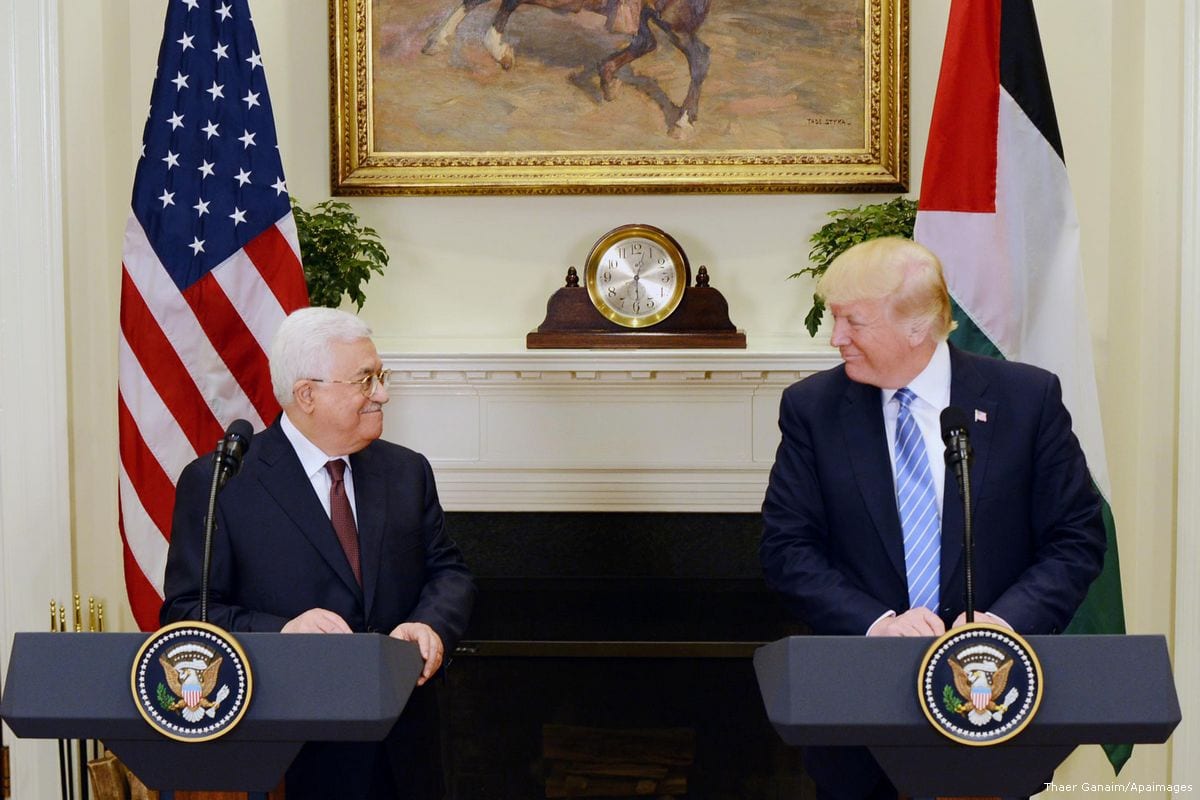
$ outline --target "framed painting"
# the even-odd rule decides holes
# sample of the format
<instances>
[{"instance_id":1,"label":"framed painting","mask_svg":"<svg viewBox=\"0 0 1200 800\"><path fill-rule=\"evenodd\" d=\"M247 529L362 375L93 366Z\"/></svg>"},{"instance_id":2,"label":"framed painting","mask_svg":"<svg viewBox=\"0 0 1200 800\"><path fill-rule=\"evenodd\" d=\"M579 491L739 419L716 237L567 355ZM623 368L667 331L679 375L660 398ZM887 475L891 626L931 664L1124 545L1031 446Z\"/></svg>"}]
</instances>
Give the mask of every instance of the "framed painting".
<instances>
[{"instance_id":1,"label":"framed painting","mask_svg":"<svg viewBox=\"0 0 1200 800\"><path fill-rule=\"evenodd\" d=\"M712 192L903 191L908 181L908 0L355 0L330 0L332 161L334 195Z\"/></svg>"}]
</instances>

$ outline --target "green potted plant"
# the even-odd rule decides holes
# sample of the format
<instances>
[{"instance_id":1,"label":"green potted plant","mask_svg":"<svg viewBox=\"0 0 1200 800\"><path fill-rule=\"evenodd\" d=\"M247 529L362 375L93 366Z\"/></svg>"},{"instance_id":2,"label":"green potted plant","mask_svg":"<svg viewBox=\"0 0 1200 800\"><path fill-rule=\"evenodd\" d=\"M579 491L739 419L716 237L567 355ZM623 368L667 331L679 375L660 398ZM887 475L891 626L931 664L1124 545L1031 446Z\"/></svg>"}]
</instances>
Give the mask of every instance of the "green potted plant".
<instances>
[{"instance_id":1,"label":"green potted plant","mask_svg":"<svg viewBox=\"0 0 1200 800\"><path fill-rule=\"evenodd\" d=\"M809 255L810 266L792 274L789 279L811 274L815 280L820 278L833 260L851 246L870 239L889 236L913 237L917 206L916 201L903 197L898 197L890 201L835 210L827 213L833 220L822 227L809 239L812 246ZM815 336L822 319L825 308L824 302L814 294L812 306L805 319L805 326L811 336Z\"/></svg>"},{"instance_id":2,"label":"green potted plant","mask_svg":"<svg viewBox=\"0 0 1200 800\"><path fill-rule=\"evenodd\" d=\"M360 311L366 298L361 284L369 281L372 271L381 275L390 258L374 229L360 225L357 215L348 203L330 200L319 203L310 211L305 211L293 198L291 202L297 229L302 261L311 304L319 306L338 307L347 295Z\"/></svg>"}]
</instances>

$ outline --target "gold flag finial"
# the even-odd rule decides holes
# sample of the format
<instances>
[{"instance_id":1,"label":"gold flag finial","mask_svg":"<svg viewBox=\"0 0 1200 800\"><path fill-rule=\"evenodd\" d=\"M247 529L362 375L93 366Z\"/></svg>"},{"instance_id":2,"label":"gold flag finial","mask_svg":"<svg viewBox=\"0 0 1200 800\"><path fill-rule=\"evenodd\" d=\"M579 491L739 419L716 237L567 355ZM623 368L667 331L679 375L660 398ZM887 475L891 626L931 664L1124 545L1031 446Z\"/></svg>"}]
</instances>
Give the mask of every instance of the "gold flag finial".
<instances>
[{"instance_id":1,"label":"gold flag finial","mask_svg":"<svg viewBox=\"0 0 1200 800\"><path fill-rule=\"evenodd\" d=\"M50 631L54 633L57 629L57 603L53 598L50 602Z\"/></svg>"},{"instance_id":2,"label":"gold flag finial","mask_svg":"<svg viewBox=\"0 0 1200 800\"><path fill-rule=\"evenodd\" d=\"M74 632L82 632L81 602L80 595L77 592L74 596Z\"/></svg>"},{"instance_id":3,"label":"gold flag finial","mask_svg":"<svg viewBox=\"0 0 1200 800\"><path fill-rule=\"evenodd\" d=\"M89 632L96 632L96 602L94 597L89 596L88 603L88 628Z\"/></svg>"},{"instance_id":4,"label":"gold flag finial","mask_svg":"<svg viewBox=\"0 0 1200 800\"><path fill-rule=\"evenodd\" d=\"M65 624L65 604L58 606L58 632L65 632L66 629Z\"/></svg>"},{"instance_id":5,"label":"gold flag finial","mask_svg":"<svg viewBox=\"0 0 1200 800\"><path fill-rule=\"evenodd\" d=\"M97 602L97 628L98 632L104 632L104 606L102 601Z\"/></svg>"}]
</instances>

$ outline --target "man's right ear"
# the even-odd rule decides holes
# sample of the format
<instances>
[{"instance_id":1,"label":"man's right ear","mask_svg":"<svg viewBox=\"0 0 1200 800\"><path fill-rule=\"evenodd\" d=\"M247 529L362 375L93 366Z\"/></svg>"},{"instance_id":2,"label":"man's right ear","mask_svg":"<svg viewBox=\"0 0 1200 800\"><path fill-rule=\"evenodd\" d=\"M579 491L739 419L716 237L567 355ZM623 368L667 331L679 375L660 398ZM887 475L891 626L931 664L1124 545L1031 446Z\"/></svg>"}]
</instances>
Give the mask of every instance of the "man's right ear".
<instances>
[{"instance_id":1,"label":"man's right ear","mask_svg":"<svg viewBox=\"0 0 1200 800\"><path fill-rule=\"evenodd\" d=\"M910 346L914 347L918 347L925 343L931 336L931 320L918 318L913 320L910 325L907 336Z\"/></svg>"}]
</instances>

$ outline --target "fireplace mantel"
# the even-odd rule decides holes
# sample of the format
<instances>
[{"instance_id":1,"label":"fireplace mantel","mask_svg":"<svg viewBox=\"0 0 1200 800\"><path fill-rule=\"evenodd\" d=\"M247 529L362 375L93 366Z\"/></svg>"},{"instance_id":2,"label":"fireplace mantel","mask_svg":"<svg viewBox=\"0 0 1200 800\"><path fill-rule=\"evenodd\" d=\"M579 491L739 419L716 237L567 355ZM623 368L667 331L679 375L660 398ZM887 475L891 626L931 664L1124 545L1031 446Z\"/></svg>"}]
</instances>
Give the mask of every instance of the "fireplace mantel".
<instances>
[{"instance_id":1,"label":"fireplace mantel","mask_svg":"<svg viewBox=\"0 0 1200 800\"><path fill-rule=\"evenodd\" d=\"M392 370L391 401L385 417L385 437L424 453L432 462L444 508L454 511L676 511L757 512L778 442L777 414L780 394L791 382L840 362L834 351L739 350L525 351L518 349L483 352L421 352L380 342L384 365Z\"/></svg>"}]
</instances>

